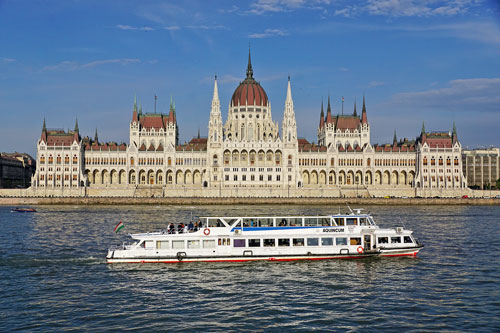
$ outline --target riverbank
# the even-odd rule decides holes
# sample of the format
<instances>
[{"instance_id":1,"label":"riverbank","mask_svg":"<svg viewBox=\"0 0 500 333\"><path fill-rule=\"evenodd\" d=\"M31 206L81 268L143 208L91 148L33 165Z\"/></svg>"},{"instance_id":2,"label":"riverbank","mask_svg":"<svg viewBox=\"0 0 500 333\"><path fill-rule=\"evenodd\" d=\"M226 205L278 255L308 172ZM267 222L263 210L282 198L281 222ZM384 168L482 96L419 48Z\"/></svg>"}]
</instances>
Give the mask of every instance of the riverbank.
<instances>
[{"instance_id":1,"label":"riverbank","mask_svg":"<svg viewBox=\"0 0 500 333\"><path fill-rule=\"evenodd\" d=\"M466 199L456 198L178 198L138 198L116 197L62 197L58 198L36 197L0 197L0 205L16 206L29 205L275 205L279 204L300 205L342 205L346 204L367 205L500 205L500 199L488 198L470 198Z\"/></svg>"}]
</instances>

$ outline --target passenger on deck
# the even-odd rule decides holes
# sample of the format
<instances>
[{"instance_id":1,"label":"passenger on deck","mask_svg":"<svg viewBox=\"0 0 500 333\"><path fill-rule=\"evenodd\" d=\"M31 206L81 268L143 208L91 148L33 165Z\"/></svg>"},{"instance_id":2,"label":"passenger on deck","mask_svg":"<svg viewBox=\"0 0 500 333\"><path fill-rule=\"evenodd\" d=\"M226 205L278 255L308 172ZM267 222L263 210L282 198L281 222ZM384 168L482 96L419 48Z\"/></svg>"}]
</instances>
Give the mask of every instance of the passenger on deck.
<instances>
[{"instance_id":1,"label":"passenger on deck","mask_svg":"<svg viewBox=\"0 0 500 333\"><path fill-rule=\"evenodd\" d=\"M279 226L286 226L287 224L287 223L286 219L282 219L281 224L280 222Z\"/></svg>"},{"instance_id":2,"label":"passenger on deck","mask_svg":"<svg viewBox=\"0 0 500 333\"><path fill-rule=\"evenodd\" d=\"M194 225L192 221L190 221L188 225L188 230L189 232L193 232L194 228Z\"/></svg>"},{"instance_id":3,"label":"passenger on deck","mask_svg":"<svg viewBox=\"0 0 500 333\"><path fill-rule=\"evenodd\" d=\"M178 230L177 230L179 234L183 232L184 226L184 224L182 223L178 225Z\"/></svg>"},{"instance_id":4,"label":"passenger on deck","mask_svg":"<svg viewBox=\"0 0 500 333\"><path fill-rule=\"evenodd\" d=\"M254 223L252 218L250 221L250 227L254 227Z\"/></svg>"},{"instance_id":5,"label":"passenger on deck","mask_svg":"<svg viewBox=\"0 0 500 333\"><path fill-rule=\"evenodd\" d=\"M169 234L173 234L175 231L175 227L173 223L171 222L168 227L168 232Z\"/></svg>"},{"instance_id":6,"label":"passenger on deck","mask_svg":"<svg viewBox=\"0 0 500 333\"><path fill-rule=\"evenodd\" d=\"M217 225L216 226L218 227L222 227L222 222L219 220L217 220Z\"/></svg>"},{"instance_id":7,"label":"passenger on deck","mask_svg":"<svg viewBox=\"0 0 500 333\"><path fill-rule=\"evenodd\" d=\"M183 233L189 233L189 230L188 225L184 225L183 229Z\"/></svg>"}]
</instances>

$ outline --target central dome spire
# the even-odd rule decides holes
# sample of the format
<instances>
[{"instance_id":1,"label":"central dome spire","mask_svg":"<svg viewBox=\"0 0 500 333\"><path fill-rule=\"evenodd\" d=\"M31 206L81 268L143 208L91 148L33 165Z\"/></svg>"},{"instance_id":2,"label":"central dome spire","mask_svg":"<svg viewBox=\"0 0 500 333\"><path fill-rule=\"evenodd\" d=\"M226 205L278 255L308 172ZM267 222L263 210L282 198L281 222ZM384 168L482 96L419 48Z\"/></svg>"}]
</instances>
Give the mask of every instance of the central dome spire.
<instances>
[{"instance_id":1,"label":"central dome spire","mask_svg":"<svg viewBox=\"0 0 500 333\"><path fill-rule=\"evenodd\" d=\"M251 59L250 48L249 46L249 52L248 61L247 72L246 70L247 79L252 79L253 77L253 71L251 63Z\"/></svg>"}]
</instances>

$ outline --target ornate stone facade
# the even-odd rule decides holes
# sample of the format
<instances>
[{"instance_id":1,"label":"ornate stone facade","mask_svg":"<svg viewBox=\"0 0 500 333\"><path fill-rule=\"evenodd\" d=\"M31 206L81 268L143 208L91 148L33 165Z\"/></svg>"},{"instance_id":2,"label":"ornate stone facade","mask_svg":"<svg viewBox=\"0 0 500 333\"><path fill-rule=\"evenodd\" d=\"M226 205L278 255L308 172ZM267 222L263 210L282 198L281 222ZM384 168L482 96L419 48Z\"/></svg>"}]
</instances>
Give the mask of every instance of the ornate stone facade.
<instances>
[{"instance_id":1,"label":"ornate stone facade","mask_svg":"<svg viewBox=\"0 0 500 333\"><path fill-rule=\"evenodd\" d=\"M422 190L433 189L456 191L467 187L462 171L461 147L454 127L453 133L427 133L424 128L416 140L397 140L395 134L392 144L371 145L366 103L363 96L362 115L358 116L355 103L353 114L333 116L329 98L325 116L322 104L318 132L318 144L311 144L307 140L298 138L290 78L288 80L281 130L278 123L273 121L270 102L264 89L253 77L253 70L249 54L246 77L236 89L230 101L225 125L222 120L217 82L215 78L207 138L198 137L183 145L179 144L175 104L171 102L169 114L143 114L135 101L130 126L130 144L100 143L96 135L94 139L80 138L77 123L73 132L51 131L44 126L37 148L37 161L39 168L33 178L34 188L84 188L76 195L82 195L97 189L102 196L111 193L118 195L186 196L191 195L205 196L337 196L354 195L358 196L409 195L422 195Z\"/></svg>"}]
</instances>

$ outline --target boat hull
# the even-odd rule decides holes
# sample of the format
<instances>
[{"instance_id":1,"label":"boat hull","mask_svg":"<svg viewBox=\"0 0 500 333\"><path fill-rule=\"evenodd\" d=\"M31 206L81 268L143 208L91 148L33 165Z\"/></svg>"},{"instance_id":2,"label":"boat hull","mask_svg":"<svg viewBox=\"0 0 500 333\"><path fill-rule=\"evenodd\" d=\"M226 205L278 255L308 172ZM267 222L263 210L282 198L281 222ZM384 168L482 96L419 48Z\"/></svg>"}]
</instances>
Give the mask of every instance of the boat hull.
<instances>
[{"instance_id":1,"label":"boat hull","mask_svg":"<svg viewBox=\"0 0 500 333\"><path fill-rule=\"evenodd\" d=\"M141 258L137 257L132 258L113 258L113 251L108 252L107 261L108 264L130 263L168 263L201 262L241 262L264 261L290 261L313 260L353 259L360 259L374 257L389 257L402 256L415 257L422 247L416 247L418 248L395 249L367 252L361 254L357 253L341 254L296 255L268 256L228 256L206 257L173 256L165 257L145 257Z\"/></svg>"}]
</instances>

